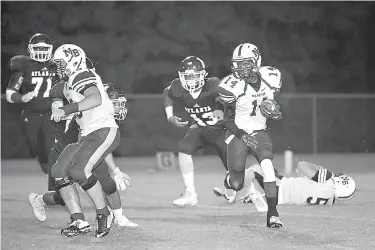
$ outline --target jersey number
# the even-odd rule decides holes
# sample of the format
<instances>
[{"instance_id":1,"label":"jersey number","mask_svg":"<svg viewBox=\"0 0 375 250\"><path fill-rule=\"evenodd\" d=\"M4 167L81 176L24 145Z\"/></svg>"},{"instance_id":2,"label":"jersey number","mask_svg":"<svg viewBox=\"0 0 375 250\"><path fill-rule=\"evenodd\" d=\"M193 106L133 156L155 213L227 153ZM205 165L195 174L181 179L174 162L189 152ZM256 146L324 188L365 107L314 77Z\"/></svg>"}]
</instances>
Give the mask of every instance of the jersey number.
<instances>
[{"instance_id":1,"label":"jersey number","mask_svg":"<svg viewBox=\"0 0 375 250\"><path fill-rule=\"evenodd\" d=\"M324 198L312 197L308 197L307 199L307 203L309 203L311 205L326 205L329 199Z\"/></svg>"},{"instance_id":2,"label":"jersey number","mask_svg":"<svg viewBox=\"0 0 375 250\"><path fill-rule=\"evenodd\" d=\"M33 92L38 93L43 83L44 79L44 77L32 77L32 84L36 85ZM46 81L47 83L47 87L43 95L44 98L49 97L49 93L51 89L52 84L52 80L49 78L48 77Z\"/></svg>"},{"instance_id":3,"label":"jersey number","mask_svg":"<svg viewBox=\"0 0 375 250\"><path fill-rule=\"evenodd\" d=\"M251 113L250 112L250 116L256 116L256 110L258 106L258 100L254 100L252 103L253 107L253 109ZM268 98L263 98L263 101L267 99Z\"/></svg>"},{"instance_id":4,"label":"jersey number","mask_svg":"<svg viewBox=\"0 0 375 250\"><path fill-rule=\"evenodd\" d=\"M215 117L214 116L213 112L208 112L200 115L200 117L197 116L197 114L190 114L190 116L199 124L197 125L204 126L211 125L211 126L216 124L217 122L217 118Z\"/></svg>"}]
</instances>

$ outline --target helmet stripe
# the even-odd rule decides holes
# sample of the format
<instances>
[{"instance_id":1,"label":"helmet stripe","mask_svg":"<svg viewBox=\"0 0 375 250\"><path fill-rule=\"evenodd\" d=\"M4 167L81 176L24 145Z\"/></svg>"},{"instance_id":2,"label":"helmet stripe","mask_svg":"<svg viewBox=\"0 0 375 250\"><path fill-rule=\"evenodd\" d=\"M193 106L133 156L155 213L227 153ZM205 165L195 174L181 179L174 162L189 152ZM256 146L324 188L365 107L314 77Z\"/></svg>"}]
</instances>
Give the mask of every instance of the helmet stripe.
<instances>
[{"instance_id":1,"label":"helmet stripe","mask_svg":"<svg viewBox=\"0 0 375 250\"><path fill-rule=\"evenodd\" d=\"M241 44L238 51L238 57L241 57L242 49L244 44Z\"/></svg>"}]
</instances>

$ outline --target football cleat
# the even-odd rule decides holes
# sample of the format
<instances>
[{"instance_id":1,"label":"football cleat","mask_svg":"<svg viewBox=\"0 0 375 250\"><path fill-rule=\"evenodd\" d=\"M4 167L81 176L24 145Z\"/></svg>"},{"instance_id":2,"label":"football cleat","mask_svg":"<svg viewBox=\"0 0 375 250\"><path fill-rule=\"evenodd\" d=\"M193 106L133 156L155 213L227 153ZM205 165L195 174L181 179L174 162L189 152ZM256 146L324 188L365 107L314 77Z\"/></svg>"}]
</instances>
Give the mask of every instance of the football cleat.
<instances>
[{"instance_id":1,"label":"football cleat","mask_svg":"<svg viewBox=\"0 0 375 250\"><path fill-rule=\"evenodd\" d=\"M282 228L283 224L281 221L281 219L277 216L272 216L268 219L267 223L267 227L270 228L277 229Z\"/></svg>"},{"instance_id":2,"label":"football cleat","mask_svg":"<svg viewBox=\"0 0 375 250\"><path fill-rule=\"evenodd\" d=\"M88 222L84 220L76 219L78 220L73 220L67 227L61 230L61 234L64 236L68 237L72 237L85 234L91 232L91 228Z\"/></svg>"},{"instance_id":3,"label":"football cleat","mask_svg":"<svg viewBox=\"0 0 375 250\"><path fill-rule=\"evenodd\" d=\"M197 194L194 192L189 191L185 191L181 196L181 197L173 201L173 204L177 206L183 207L184 206L196 206L198 203Z\"/></svg>"},{"instance_id":4,"label":"football cleat","mask_svg":"<svg viewBox=\"0 0 375 250\"><path fill-rule=\"evenodd\" d=\"M214 187L213 190L216 195L220 197L224 197L228 203L233 204L231 203L235 203L237 196L237 192L231 189L222 189L218 187ZM228 194L229 191L232 194Z\"/></svg>"},{"instance_id":5,"label":"football cleat","mask_svg":"<svg viewBox=\"0 0 375 250\"><path fill-rule=\"evenodd\" d=\"M29 196L29 202L33 210L33 212L35 216L38 220L43 222L46 221L46 214L45 210L44 205L40 204L36 199L38 195L39 194L34 193L30 193Z\"/></svg>"},{"instance_id":6,"label":"football cleat","mask_svg":"<svg viewBox=\"0 0 375 250\"><path fill-rule=\"evenodd\" d=\"M116 223L114 224L120 227L138 227L139 225L135 223L130 221L126 216L122 215L118 217L115 217L114 223Z\"/></svg>"},{"instance_id":7,"label":"football cleat","mask_svg":"<svg viewBox=\"0 0 375 250\"><path fill-rule=\"evenodd\" d=\"M107 216L106 216L103 214L98 214L96 218L98 224L96 232L96 237L99 238L106 236L109 232L112 224L114 221L114 215L112 211L109 212L111 213Z\"/></svg>"}]
</instances>

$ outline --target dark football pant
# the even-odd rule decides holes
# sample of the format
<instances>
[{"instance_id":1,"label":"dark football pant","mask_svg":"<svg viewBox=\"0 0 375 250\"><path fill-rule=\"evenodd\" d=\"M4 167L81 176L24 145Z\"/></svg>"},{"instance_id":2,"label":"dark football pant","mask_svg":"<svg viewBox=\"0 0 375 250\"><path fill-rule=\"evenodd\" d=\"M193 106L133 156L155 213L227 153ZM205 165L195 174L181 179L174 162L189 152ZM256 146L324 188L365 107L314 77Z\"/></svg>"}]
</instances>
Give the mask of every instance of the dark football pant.
<instances>
[{"instance_id":1,"label":"dark football pant","mask_svg":"<svg viewBox=\"0 0 375 250\"><path fill-rule=\"evenodd\" d=\"M258 145L256 149L251 149L242 142L239 138L235 137L231 140L227 146L228 158L229 182L232 189L238 191L242 189L244 184L244 180L246 163L247 157L249 150L250 150L259 163L264 159L268 159L273 160L272 147L272 142L267 131L263 130L259 130L255 135L256 140L258 141ZM226 132L228 137L232 135L230 132Z\"/></svg>"},{"instance_id":2,"label":"dark football pant","mask_svg":"<svg viewBox=\"0 0 375 250\"><path fill-rule=\"evenodd\" d=\"M70 144L65 148L52 168L52 172L51 173L53 178L59 178L70 177L75 181L79 183L82 187L86 185L90 178L96 178L91 176L93 171L97 168L106 168L108 172L107 164L101 164L107 155L115 150L119 144L120 137L118 128L102 128L93 132L86 136L80 138L80 140L76 143ZM99 170L105 172L104 170Z\"/></svg>"},{"instance_id":3,"label":"dark football pant","mask_svg":"<svg viewBox=\"0 0 375 250\"><path fill-rule=\"evenodd\" d=\"M224 129L216 127L208 127L192 126L187 132L182 140L179 142L178 147L179 152L187 154L192 155L207 145L214 148L218 154L225 168L227 169L227 150L225 142L226 134Z\"/></svg>"},{"instance_id":4,"label":"dark football pant","mask_svg":"<svg viewBox=\"0 0 375 250\"><path fill-rule=\"evenodd\" d=\"M23 134L25 135L27 143L30 149L31 153L33 157L37 157L43 172L47 175L49 172L48 156L55 143L55 136L57 127L55 122L51 120L51 112L41 113L37 113L24 110L21 115L22 126Z\"/></svg>"}]
</instances>

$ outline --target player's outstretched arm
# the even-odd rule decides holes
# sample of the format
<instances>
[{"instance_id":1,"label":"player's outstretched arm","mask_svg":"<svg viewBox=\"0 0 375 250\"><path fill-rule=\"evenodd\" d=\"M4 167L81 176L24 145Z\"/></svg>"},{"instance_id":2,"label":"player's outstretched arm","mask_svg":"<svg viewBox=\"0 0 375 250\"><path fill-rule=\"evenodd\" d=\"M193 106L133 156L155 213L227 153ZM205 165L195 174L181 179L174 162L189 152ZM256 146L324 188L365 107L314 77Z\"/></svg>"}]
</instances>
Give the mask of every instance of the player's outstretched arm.
<instances>
[{"instance_id":1,"label":"player's outstretched arm","mask_svg":"<svg viewBox=\"0 0 375 250\"><path fill-rule=\"evenodd\" d=\"M28 102L36 96L34 92L32 91L23 95L19 93L19 90L23 82L24 76L23 78L23 73L19 71L15 71L12 75L7 88L6 91L6 100L10 103L26 103Z\"/></svg>"},{"instance_id":2,"label":"player's outstretched arm","mask_svg":"<svg viewBox=\"0 0 375 250\"><path fill-rule=\"evenodd\" d=\"M303 175L304 176L310 179L313 178L317 171L322 168L321 166L310 162L304 161L302 161L297 163L297 167L296 172Z\"/></svg>"},{"instance_id":3,"label":"player's outstretched arm","mask_svg":"<svg viewBox=\"0 0 375 250\"><path fill-rule=\"evenodd\" d=\"M174 116L173 107L173 100L170 96L170 86L163 91L164 103L165 110L167 118L168 121L174 125L178 127L184 127L188 125L188 121L182 121L182 119L180 117Z\"/></svg>"}]
</instances>

